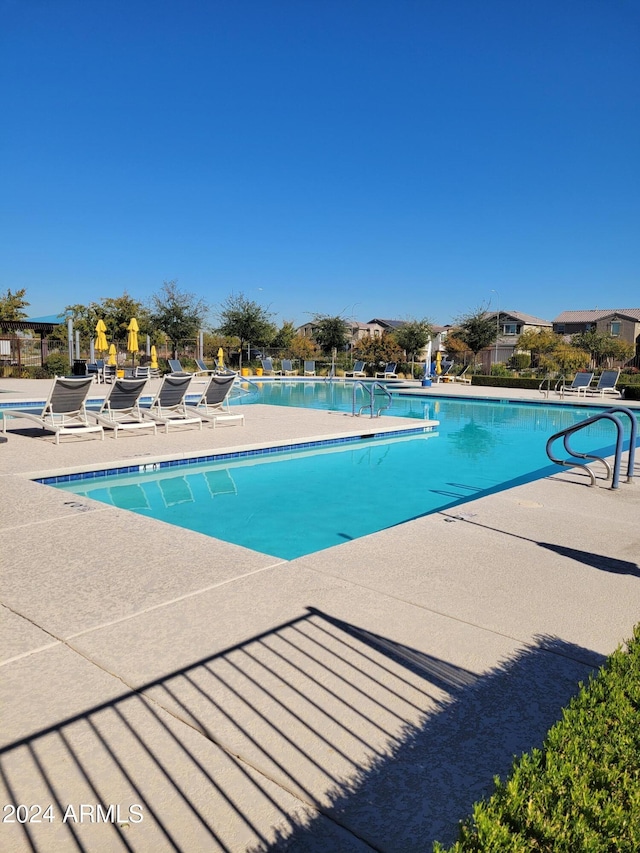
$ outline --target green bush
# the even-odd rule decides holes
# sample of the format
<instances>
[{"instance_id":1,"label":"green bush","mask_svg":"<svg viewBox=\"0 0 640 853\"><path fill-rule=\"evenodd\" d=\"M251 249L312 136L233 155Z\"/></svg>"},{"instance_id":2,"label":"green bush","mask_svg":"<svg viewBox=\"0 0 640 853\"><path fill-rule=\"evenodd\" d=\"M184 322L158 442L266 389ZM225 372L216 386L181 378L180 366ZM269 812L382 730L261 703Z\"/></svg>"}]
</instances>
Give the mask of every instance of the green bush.
<instances>
[{"instance_id":1,"label":"green bush","mask_svg":"<svg viewBox=\"0 0 640 853\"><path fill-rule=\"evenodd\" d=\"M531 357L529 353L521 352L515 352L509 360L509 367L510 367L516 370L525 370L531 367Z\"/></svg>"},{"instance_id":2,"label":"green bush","mask_svg":"<svg viewBox=\"0 0 640 853\"><path fill-rule=\"evenodd\" d=\"M472 385L488 387L523 388L530 389L538 389L542 380L536 377L529 378L525 377L501 376L490 376L483 374L474 374L472 377Z\"/></svg>"},{"instance_id":3,"label":"green bush","mask_svg":"<svg viewBox=\"0 0 640 853\"><path fill-rule=\"evenodd\" d=\"M449 849L450 853L531 853L536 850L563 853L636 853L640 848L640 629L638 624L626 651L618 649L564 710L562 720L551 729L541 750L535 749L515 762L508 780L504 783L496 779L496 789L491 798L475 805L472 816L462 824L458 841ZM442 853L445 849L436 841L433 850Z\"/></svg>"},{"instance_id":4,"label":"green bush","mask_svg":"<svg viewBox=\"0 0 640 853\"><path fill-rule=\"evenodd\" d=\"M505 364L501 363L497 363L492 365L490 370L491 376L502 377L509 377L513 375L511 371Z\"/></svg>"},{"instance_id":5,"label":"green bush","mask_svg":"<svg viewBox=\"0 0 640 853\"><path fill-rule=\"evenodd\" d=\"M640 400L640 384L625 384L619 383L617 387L623 392L623 398L626 400Z\"/></svg>"},{"instance_id":6,"label":"green bush","mask_svg":"<svg viewBox=\"0 0 640 853\"><path fill-rule=\"evenodd\" d=\"M45 360L45 369L48 376L64 376L70 373L70 367L68 358L60 354L56 353L57 354L52 354Z\"/></svg>"}]
</instances>

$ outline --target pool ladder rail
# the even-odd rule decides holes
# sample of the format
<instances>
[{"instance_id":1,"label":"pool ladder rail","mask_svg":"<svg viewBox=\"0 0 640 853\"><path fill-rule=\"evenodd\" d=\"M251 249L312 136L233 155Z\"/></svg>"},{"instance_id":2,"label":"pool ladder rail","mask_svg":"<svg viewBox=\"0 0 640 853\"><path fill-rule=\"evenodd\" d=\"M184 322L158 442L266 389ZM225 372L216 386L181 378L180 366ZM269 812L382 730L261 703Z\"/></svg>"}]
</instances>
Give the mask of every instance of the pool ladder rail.
<instances>
[{"instance_id":1,"label":"pool ladder rail","mask_svg":"<svg viewBox=\"0 0 640 853\"><path fill-rule=\"evenodd\" d=\"M376 381L372 382L366 382L358 380L353 383L352 396L352 416L360 416L364 410L369 410L371 418L378 417L392 405L392 396L388 389L381 383ZM386 404L375 410L375 395L376 389L382 391L387 400ZM359 388L361 388L369 398L369 402L360 406L356 413L357 404L356 397Z\"/></svg>"},{"instance_id":2,"label":"pool ladder rail","mask_svg":"<svg viewBox=\"0 0 640 853\"><path fill-rule=\"evenodd\" d=\"M580 422L553 434L548 440L546 446L546 453L550 460L558 465L572 467L582 467L589 473L591 487L596 485L596 477L588 462L580 462L576 460L582 459L602 462L607 472L606 479L611 478L611 489L617 489L619 485L620 470L622 463L622 453L624 438L624 430L622 422L618 415L623 414L629 417L631 429L627 465L626 481L630 484L633 480L635 452L637 435L637 420L635 415L630 409L620 406L616 406L592 416ZM616 445L613 468L604 458L591 454L581 453L572 449L569 443L570 436L598 420L611 420L617 428ZM570 455L570 459L561 459L555 456L552 451L552 446L559 437L563 439L564 448Z\"/></svg>"}]
</instances>

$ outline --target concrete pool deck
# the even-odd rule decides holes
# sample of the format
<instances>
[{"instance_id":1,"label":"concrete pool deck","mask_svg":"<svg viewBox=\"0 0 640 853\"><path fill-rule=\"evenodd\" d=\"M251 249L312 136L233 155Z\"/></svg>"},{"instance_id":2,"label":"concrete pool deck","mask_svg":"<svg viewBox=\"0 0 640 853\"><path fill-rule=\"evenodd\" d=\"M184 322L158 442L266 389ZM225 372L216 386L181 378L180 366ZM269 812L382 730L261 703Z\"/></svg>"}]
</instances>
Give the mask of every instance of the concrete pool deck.
<instances>
[{"instance_id":1,"label":"concrete pool deck","mask_svg":"<svg viewBox=\"0 0 640 853\"><path fill-rule=\"evenodd\" d=\"M568 471L288 562L33 483L30 474L310 438L398 427L399 417L355 418L339 413L254 405L245 407L246 425L128 436L53 440L27 421L9 420L6 443L0 445L0 560L2 567L3 804L26 804L17 821L0 827L0 846L7 851L273 851L425 851L434 839L449 843L475 800L491 791L494 774L506 775L513 756L539 745L579 685L627 637L640 619L640 480L613 491ZM543 401L541 394L441 384L424 394ZM45 398L50 381L0 380L0 401ZM266 496L257 495L255 509L286 525ZM300 518L313 524L313 508L300 506Z\"/></svg>"}]
</instances>

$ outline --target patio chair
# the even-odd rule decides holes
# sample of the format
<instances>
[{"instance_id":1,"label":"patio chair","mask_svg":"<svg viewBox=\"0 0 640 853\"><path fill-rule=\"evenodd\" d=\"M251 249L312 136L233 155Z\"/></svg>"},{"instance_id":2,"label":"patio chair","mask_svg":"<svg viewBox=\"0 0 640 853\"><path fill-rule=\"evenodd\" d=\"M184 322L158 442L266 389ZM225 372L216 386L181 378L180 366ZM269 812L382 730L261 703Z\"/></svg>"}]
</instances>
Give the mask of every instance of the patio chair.
<instances>
[{"instance_id":1,"label":"patio chair","mask_svg":"<svg viewBox=\"0 0 640 853\"><path fill-rule=\"evenodd\" d=\"M165 432L169 433L169 427L173 425L178 426L197 424L202 429L202 419L194 411L194 407L186 405L185 399L187 391L191 381L191 374L181 375L169 374L164 376L161 385L152 401L149 409L143 409L144 415L165 426Z\"/></svg>"},{"instance_id":2,"label":"patio chair","mask_svg":"<svg viewBox=\"0 0 640 853\"><path fill-rule=\"evenodd\" d=\"M87 366L87 374L91 376L98 383L102 382L104 365L104 360L97 360L96 362L88 363Z\"/></svg>"},{"instance_id":3,"label":"patio chair","mask_svg":"<svg viewBox=\"0 0 640 853\"><path fill-rule=\"evenodd\" d=\"M356 378L357 377L365 377L366 375L364 368L366 363L363 361L356 361L354 365L353 370L349 371L345 371L344 376Z\"/></svg>"},{"instance_id":4,"label":"patio chair","mask_svg":"<svg viewBox=\"0 0 640 853\"><path fill-rule=\"evenodd\" d=\"M458 382L464 383L471 384L471 377L466 375L471 365L467 365L459 374L453 376L452 379L453 383Z\"/></svg>"},{"instance_id":5,"label":"patio chair","mask_svg":"<svg viewBox=\"0 0 640 853\"><path fill-rule=\"evenodd\" d=\"M396 369L396 363L388 363L382 372L375 372L375 378L397 378Z\"/></svg>"},{"instance_id":6,"label":"patio chair","mask_svg":"<svg viewBox=\"0 0 640 853\"><path fill-rule=\"evenodd\" d=\"M147 379L151 378L151 368L148 366L135 366L133 373L133 378L142 378Z\"/></svg>"},{"instance_id":7,"label":"patio chair","mask_svg":"<svg viewBox=\"0 0 640 853\"><path fill-rule=\"evenodd\" d=\"M219 371L219 367L212 368L208 368L206 364L203 359L196 358L195 361L197 368L196 375L213 375Z\"/></svg>"},{"instance_id":8,"label":"patio chair","mask_svg":"<svg viewBox=\"0 0 640 853\"><path fill-rule=\"evenodd\" d=\"M55 433L55 443L59 444L60 435L83 435L93 433L99 434L104 439L103 427L89 420L86 408L86 401L93 382L93 376L81 377L56 377L41 411L37 413L14 410L3 410L3 431L5 433L8 417L23 418L33 421L44 429Z\"/></svg>"},{"instance_id":9,"label":"patio chair","mask_svg":"<svg viewBox=\"0 0 640 853\"><path fill-rule=\"evenodd\" d=\"M272 358L269 357L261 359L263 371L265 375L282 375L282 370L275 370L273 366L273 362Z\"/></svg>"},{"instance_id":10,"label":"patio chair","mask_svg":"<svg viewBox=\"0 0 640 853\"><path fill-rule=\"evenodd\" d=\"M157 432L156 422L145 417L144 413L140 406L140 397L146 384L146 379L142 378L126 379L119 378L114 381L98 412L93 414L97 423L114 431L114 436L117 440L120 430L127 431L134 431L144 429L152 429L155 436Z\"/></svg>"},{"instance_id":11,"label":"patio chair","mask_svg":"<svg viewBox=\"0 0 640 853\"><path fill-rule=\"evenodd\" d=\"M282 359L282 373L286 376L293 376L298 374L298 371L293 369L292 361L288 359Z\"/></svg>"},{"instance_id":12,"label":"patio chair","mask_svg":"<svg viewBox=\"0 0 640 853\"><path fill-rule=\"evenodd\" d=\"M596 386L592 388L588 387L585 393L589 395L598 395L603 398L606 394L612 394L618 396L622 396L620 391L616 387L620 373L620 369L612 369L603 371Z\"/></svg>"},{"instance_id":13,"label":"patio chair","mask_svg":"<svg viewBox=\"0 0 640 853\"><path fill-rule=\"evenodd\" d=\"M168 359L168 362L172 375L183 376L192 376L192 374L185 371L184 370L179 359Z\"/></svg>"},{"instance_id":14,"label":"patio chair","mask_svg":"<svg viewBox=\"0 0 640 853\"><path fill-rule=\"evenodd\" d=\"M304 371L303 369L304 376L316 376L316 372L315 361L311 360L305 360L304 363Z\"/></svg>"},{"instance_id":15,"label":"patio chair","mask_svg":"<svg viewBox=\"0 0 640 853\"><path fill-rule=\"evenodd\" d=\"M112 383L117 377L117 365L113 365L105 363L103 366L102 375L102 383Z\"/></svg>"},{"instance_id":16,"label":"patio chair","mask_svg":"<svg viewBox=\"0 0 640 853\"><path fill-rule=\"evenodd\" d=\"M237 374L233 374L221 376L211 376L203 393L199 400L192 404L187 404L187 410L192 410L202 419L213 423L214 429L218 422L225 422L229 423L238 422L244 425L244 414L232 411L229 405L229 396Z\"/></svg>"},{"instance_id":17,"label":"patio chair","mask_svg":"<svg viewBox=\"0 0 640 853\"><path fill-rule=\"evenodd\" d=\"M564 396L565 393L577 393L578 397L582 392L586 397L586 392L593 378L593 372L578 372L574 377L573 382L569 384L559 382L556 386L555 390L560 396Z\"/></svg>"}]
</instances>

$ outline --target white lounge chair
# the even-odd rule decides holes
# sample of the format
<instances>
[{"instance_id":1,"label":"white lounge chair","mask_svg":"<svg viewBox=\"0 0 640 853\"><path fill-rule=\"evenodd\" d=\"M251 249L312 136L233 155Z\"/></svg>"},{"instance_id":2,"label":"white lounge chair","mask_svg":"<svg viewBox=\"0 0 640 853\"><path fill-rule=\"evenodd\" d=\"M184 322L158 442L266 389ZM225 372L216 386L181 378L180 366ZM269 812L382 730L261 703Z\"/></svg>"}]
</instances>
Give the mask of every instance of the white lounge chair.
<instances>
[{"instance_id":1,"label":"white lounge chair","mask_svg":"<svg viewBox=\"0 0 640 853\"><path fill-rule=\"evenodd\" d=\"M293 376L298 374L298 371L293 369L292 361L288 359L282 359L282 373L286 376Z\"/></svg>"},{"instance_id":2,"label":"white lounge chair","mask_svg":"<svg viewBox=\"0 0 640 853\"><path fill-rule=\"evenodd\" d=\"M229 396L237 374L228 374L230 375L211 376L201 397L195 404L187 404L187 411L193 410L200 418L213 423L214 429L217 423L240 423L244 426L244 414L232 410L229 405Z\"/></svg>"},{"instance_id":3,"label":"white lounge chair","mask_svg":"<svg viewBox=\"0 0 640 853\"><path fill-rule=\"evenodd\" d=\"M466 375L471 365L467 365L459 374L451 376L454 383L459 382L464 383L471 384L471 377Z\"/></svg>"},{"instance_id":4,"label":"white lounge chair","mask_svg":"<svg viewBox=\"0 0 640 853\"><path fill-rule=\"evenodd\" d=\"M366 375L364 368L365 366L365 361L356 361L354 365L353 370L349 371L345 371L344 376L347 377L351 377L355 378L360 377L365 377Z\"/></svg>"},{"instance_id":5,"label":"white lounge chair","mask_svg":"<svg viewBox=\"0 0 640 853\"><path fill-rule=\"evenodd\" d=\"M555 390L560 396L564 396L565 393L570 393L585 394L590 385L593 378L593 372L577 372L574 377L573 382L569 384L565 383L558 383Z\"/></svg>"},{"instance_id":6,"label":"white lounge chair","mask_svg":"<svg viewBox=\"0 0 640 853\"><path fill-rule=\"evenodd\" d=\"M191 381L191 374L181 375L169 374L164 376L162 383L151 403L150 409L143 409L144 415L165 426L165 432L169 433L169 427L196 424L202 429L202 419L195 412L193 406L187 406L185 400L187 391Z\"/></svg>"},{"instance_id":7,"label":"white lounge chair","mask_svg":"<svg viewBox=\"0 0 640 853\"><path fill-rule=\"evenodd\" d=\"M117 373L118 369L116 365L105 363L102 370L102 383L112 383L117 377Z\"/></svg>"},{"instance_id":8,"label":"white lounge chair","mask_svg":"<svg viewBox=\"0 0 640 853\"><path fill-rule=\"evenodd\" d=\"M598 395L603 397L607 394L611 394L621 396L621 392L616 387L620 373L620 369L611 369L603 371L596 386L592 388L588 387L585 393L589 395Z\"/></svg>"},{"instance_id":9,"label":"white lounge chair","mask_svg":"<svg viewBox=\"0 0 640 853\"><path fill-rule=\"evenodd\" d=\"M179 359L168 359L168 363L171 371L171 374L175 376L186 376L190 377L194 375L184 370Z\"/></svg>"},{"instance_id":10,"label":"white lounge chair","mask_svg":"<svg viewBox=\"0 0 640 853\"><path fill-rule=\"evenodd\" d=\"M304 376L316 376L316 370L315 361L311 360L304 360Z\"/></svg>"},{"instance_id":11,"label":"white lounge chair","mask_svg":"<svg viewBox=\"0 0 640 853\"><path fill-rule=\"evenodd\" d=\"M383 371L375 373L375 378L397 378L396 369L396 363L388 363L385 367Z\"/></svg>"},{"instance_id":12,"label":"white lounge chair","mask_svg":"<svg viewBox=\"0 0 640 853\"><path fill-rule=\"evenodd\" d=\"M273 362L272 358L269 357L261 359L263 371L265 375L282 375L282 370L275 370L273 366Z\"/></svg>"},{"instance_id":13,"label":"white lounge chair","mask_svg":"<svg viewBox=\"0 0 640 853\"><path fill-rule=\"evenodd\" d=\"M139 400L146 383L146 379L142 378L133 379L116 379L112 385L98 412L93 415L99 425L114 430L114 437L117 438L119 431L153 430L154 436L157 432L156 422L146 417L140 406Z\"/></svg>"},{"instance_id":14,"label":"white lounge chair","mask_svg":"<svg viewBox=\"0 0 640 853\"><path fill-rule=\"evenodd\" d=\"M218 368L208 368L204 360L196 358L195 362L198 369L197 370L196 375L213 375L218 372Z\"/></svg>"},{"instance_id":15,"label":"white lounge chair","mask_svg":"<svg viewBox=\"0 0 640 853\"><path fill-rule=\"evenodd\" d=\"M6 432L7 418L23 418L33 421L45 430L55 433L55 443L59 444L60 435L83 435L93 433L98 434L104 440L104 432L102 427L89 418L86 407L86 401L93 382L93 376L72 377L56 377L41 411L36 413L16 410L3 410L3 432Z\"/></svg>"}]
</instances>

